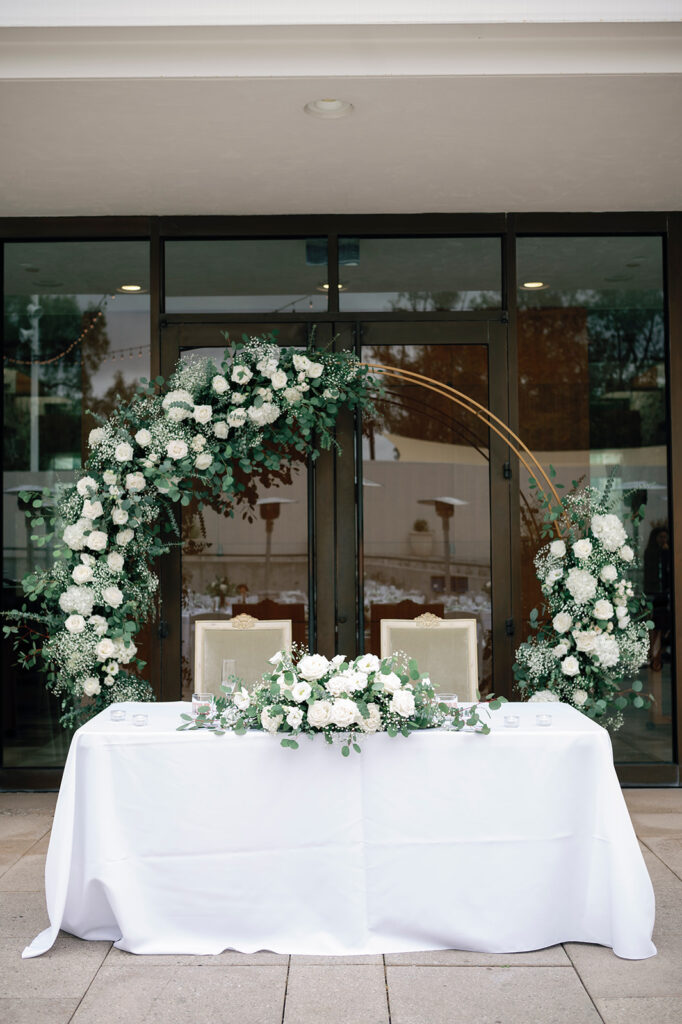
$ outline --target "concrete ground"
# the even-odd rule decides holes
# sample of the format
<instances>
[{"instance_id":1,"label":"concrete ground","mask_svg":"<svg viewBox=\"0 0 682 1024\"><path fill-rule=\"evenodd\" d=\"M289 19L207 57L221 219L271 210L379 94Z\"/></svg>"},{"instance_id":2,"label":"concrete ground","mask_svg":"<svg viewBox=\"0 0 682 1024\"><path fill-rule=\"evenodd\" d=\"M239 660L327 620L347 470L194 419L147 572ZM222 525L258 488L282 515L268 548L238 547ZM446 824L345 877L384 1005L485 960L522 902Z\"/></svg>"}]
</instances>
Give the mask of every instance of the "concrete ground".
<instances>
[{"instance_id":1,"label":"concrete ground","mask_svg":"<svg viewBox=\"0 0 682 1024\"><path fill-rule=\"evenodd\" d=\"M496 955L451 951L343 958L224 953L219 956L135 956L115 950L110 942L84 942L62 932L52 950L39 958L21 961L21 950L48 924L44 899L43 868L56 796L52 794L0 794L0 1020L7 1024L195 1024L206 1021L234 1024L537 1024L678 1024L682 1019L682 790L628 790L624 791L656 892L657 916L654 938L659 955L646 961L622 961L607 948L573 943L527 954Z\"/></svg>"}]
</instances>

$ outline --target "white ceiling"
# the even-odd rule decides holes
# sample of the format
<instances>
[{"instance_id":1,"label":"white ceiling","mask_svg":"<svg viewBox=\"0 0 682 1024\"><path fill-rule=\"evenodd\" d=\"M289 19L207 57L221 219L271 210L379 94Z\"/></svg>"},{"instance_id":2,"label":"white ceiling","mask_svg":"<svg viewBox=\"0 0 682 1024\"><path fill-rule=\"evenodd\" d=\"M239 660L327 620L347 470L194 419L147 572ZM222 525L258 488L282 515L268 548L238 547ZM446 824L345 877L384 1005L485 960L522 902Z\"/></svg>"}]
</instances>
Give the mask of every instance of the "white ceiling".
<instances>
[{"instance_id":1,"label":"white ceiling","mask_svg":"<svg viewBox=\"0 0 682 1024\"><path fill-rule=\"evenodd\" d=\"M258 214L535 211L669 210L682 208L682 44L681 26L515 26L410 27L400 26L242 30L136 30L5 30L0 39L0 216L165 214ZM356 109L346 119L318 120L303 113L305 102L330 95L351 101Z\"/></svg>"}]
</instances>

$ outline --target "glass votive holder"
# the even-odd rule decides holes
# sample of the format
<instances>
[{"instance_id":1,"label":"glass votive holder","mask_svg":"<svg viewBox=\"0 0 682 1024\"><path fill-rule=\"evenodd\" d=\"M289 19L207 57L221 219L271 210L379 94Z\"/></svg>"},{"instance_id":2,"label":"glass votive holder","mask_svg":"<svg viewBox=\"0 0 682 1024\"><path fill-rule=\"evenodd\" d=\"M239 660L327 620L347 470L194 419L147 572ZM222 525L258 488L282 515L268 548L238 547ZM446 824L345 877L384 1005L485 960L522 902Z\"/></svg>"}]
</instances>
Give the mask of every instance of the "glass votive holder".
<instances>
[{"instance_id":1,"label":"glass votive holder","mask_svg":"<svg viewBox=\"0 0 682 1024\"><path fill-rule=\"evenodd\" d=\"M509 714L504 716L504 726L507 728L518 728L520 724L520 716L515 714Z\"/></svg>"},{"instance_id":2,"label":"glass votive holder","mask_svg":"<svg viewBox=\"0 0 682 1024\"><path fill-rule=\"evenodd\" d=\"M145 727L148 723L148 715L145 713L137 713L132 715L132 720L133 724L138 727Z\"/></svg>"},{"instance_id":3,"label":"glass votive holder","mask_svg":"<svg viewBox=\"0 0 682 1024\"><path fill-rule=\"evenodd\" d=\"M111 708L109 714L110 720L117 722L126 721L126 710L119 708Z\"/></svg>"},{"instance_id":4,"label":"glass votive holder","mask_svg":"<svg viewBox=\"0 0 682 1024\"><path fill-rule=\"evenodd\" d=\"M549 714L543 713L545 714L536 714L536 725L544 727L551 726L552 724L552 716Z\"/></svg>"},{"instance_id":5,"label":"glass votive holder","mask_svg":"<svg viewBox=\"0 0 682 1024\"><path fill-rule=\"evenodd\" d=\"M214 695L211 693L193 693L192 698L192 714L195 718L199 713L207 714L211 714L214 707Z\"/></svg>"}]
</instances>

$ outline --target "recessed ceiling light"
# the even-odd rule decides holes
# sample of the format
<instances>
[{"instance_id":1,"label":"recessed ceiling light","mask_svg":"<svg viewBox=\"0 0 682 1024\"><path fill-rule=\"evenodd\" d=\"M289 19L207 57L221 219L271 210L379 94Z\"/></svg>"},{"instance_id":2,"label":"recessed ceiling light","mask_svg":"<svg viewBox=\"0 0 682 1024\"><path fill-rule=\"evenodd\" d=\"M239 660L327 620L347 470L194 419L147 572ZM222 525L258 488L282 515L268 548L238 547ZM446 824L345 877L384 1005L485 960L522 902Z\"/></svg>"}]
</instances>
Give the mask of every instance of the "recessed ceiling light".
<instances>
[{"instance_id":1,"label":"recessed ceiling light","mask_svg":"<svg viewBox=\"0 0 682 1024\"><path fill-rule=\"evenodd\" d=\"M327 282L322 282L317 286L317 290L321 292L328 292L331 285ZM345 291L346 285L340 282L339 282L337 286L339 291Z\"/></svg>"},{"instance_id":2,"label":"recessed ceiling light","mask_svg":"<svg viewBox=\"0 0 682 1024\"><path fill-rule=\"evenodd\" d=\"M339 118L347 116L354 110L353 106L350 102L334 98L327 98L311 101L304 106L304 111L312 116L323 118Z\"/></svg>"},{"instance_id":3,"label":"recessed ceiling light","mask_svg":"<svg viewBox=\"0 0 682 1024\"><path fill-rule=\"evenodd\" d=\"M141 285L137 284L125 284L120 286L117 290L124 293L135 293L140 292L143 290Z\"/></svg>"},{"instance_id":4,"label":"recessed ceiling light","mask_svg":"<svg viewBox=\"0 0 682 1024\"><path fill-rule=\"evenodd\" d=\"M550 287L545 283L541 281L527 281L522 284L522 289L525 290L531 290L531 291L548 289L546 288Z\"/></svg>"}]
</instances>

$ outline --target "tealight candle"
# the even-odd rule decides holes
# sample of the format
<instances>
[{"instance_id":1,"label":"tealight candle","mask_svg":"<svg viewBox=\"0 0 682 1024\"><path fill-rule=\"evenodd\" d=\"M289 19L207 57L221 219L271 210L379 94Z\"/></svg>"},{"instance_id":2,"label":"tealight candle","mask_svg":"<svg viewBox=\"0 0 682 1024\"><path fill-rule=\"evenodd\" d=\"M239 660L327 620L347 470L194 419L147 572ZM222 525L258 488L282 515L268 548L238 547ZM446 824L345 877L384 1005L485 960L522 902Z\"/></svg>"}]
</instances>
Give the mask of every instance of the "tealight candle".
<instances>
[{"instance_id":1,"label":"tealight candle","mask_svg":"<svg viewBox=\"0 0 682 1024\"><path fill-rule=\"evenodd\" d=\"M145 713L137 713L132 716L132 720L134 725L140 727L146 726L148 722L148 715Z\"/></svg>"},{"instance_id":2,"label":"tealight candle","mask_svg":"<svg viewBox=\"0 0 682 1024\"><path fill-rule=\"evenodd\" d=\"M536 725L541 726L551 726L552 722L552 716L549 714L536 714Z\"/></svg>"},{"instance_id":3,"label":"tealight candle","mask_svg":"<svg viewBox=\"0 0 682 1024\"><path fill-rule=\"evenodd\" d=\"M126 710L119 708L111 708L109 716L111 720L116 722L125 721L126 717Z\"/></svg>"},{"instance_id":4,"label":"tealight candle","mask_svg":"<svg viewBox=\"0 0 682 1024\"><path fill-rule=\"evenodd\" d=\"M504 723L505 727L510 728L518 728L520 724L520 716L514 714L504 715Z\"/></svg>"}]
</instances>

